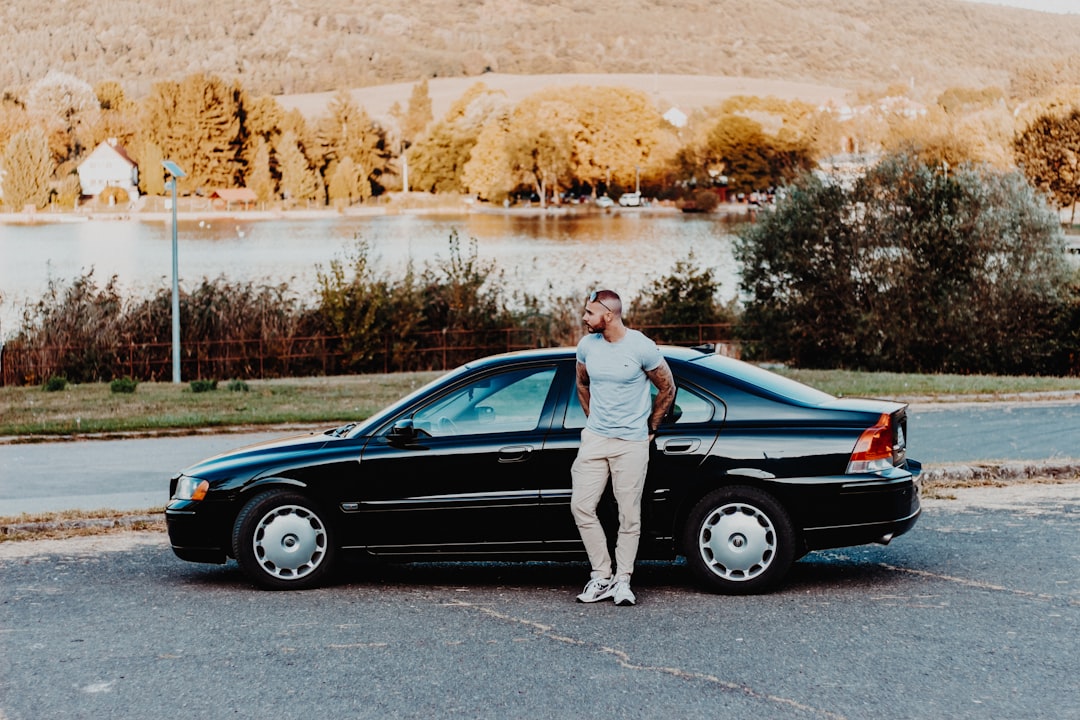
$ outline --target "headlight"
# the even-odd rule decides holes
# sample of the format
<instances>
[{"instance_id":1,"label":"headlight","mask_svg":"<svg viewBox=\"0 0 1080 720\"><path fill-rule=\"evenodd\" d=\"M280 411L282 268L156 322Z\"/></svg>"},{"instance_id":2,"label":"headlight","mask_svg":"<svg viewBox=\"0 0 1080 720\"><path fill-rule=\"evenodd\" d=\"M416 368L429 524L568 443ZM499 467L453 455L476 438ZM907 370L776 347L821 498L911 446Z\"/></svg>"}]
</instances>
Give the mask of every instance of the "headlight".
<instances>
[{"instance_id":1,"label":"headlight","mask_svg":"<svg viewBox=\"0 0 1080 720\"><path fill-rule=\"evenodd\" d=\"M209 481L186 476L181 476L177 484L173 499L199 501L205 498L209 488Z\"/></svg>"}]
</instances>

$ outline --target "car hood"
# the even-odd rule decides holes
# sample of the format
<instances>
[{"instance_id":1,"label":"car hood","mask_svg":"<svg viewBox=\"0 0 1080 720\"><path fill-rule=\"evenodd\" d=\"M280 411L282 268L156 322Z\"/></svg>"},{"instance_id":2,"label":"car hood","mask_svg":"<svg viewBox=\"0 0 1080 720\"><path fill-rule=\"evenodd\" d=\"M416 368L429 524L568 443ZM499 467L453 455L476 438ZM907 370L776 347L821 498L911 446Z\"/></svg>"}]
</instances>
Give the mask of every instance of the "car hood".
<instances>
[{"instance_id":1,"label":"car hood","mask_svg":"<svg viewBox=\"0 0 1080 720\"><path fill-rule=\"evenodd\" d=\"M208 480L213 480L257 471L266 467L284 464L302 454L306 454L319 449L329 443L342 440L323 433L311 433L266 441L225 452L203 460L184 469L181 474L191 477Z\"/></svg>"}]
</instances>

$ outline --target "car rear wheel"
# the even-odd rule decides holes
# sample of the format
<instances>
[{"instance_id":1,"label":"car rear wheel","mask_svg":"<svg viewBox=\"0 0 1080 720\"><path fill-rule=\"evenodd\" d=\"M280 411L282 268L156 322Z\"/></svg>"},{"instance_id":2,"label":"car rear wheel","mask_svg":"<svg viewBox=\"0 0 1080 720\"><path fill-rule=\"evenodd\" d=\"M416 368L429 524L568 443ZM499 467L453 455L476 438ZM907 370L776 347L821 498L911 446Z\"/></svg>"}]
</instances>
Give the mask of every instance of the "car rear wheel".
<instances>
[{"instance_id":1,"label":"car rear wheel","mask_svg":"<svg viewBox=\"0 0 1080 720\"><path fill-rule=\"evenodd\" d=\"M684 537L684 545L689 566L697 579L710 590L727 594L752 594L766 591L776 586L786 574L794 560L795 535L791 521L781 504L767 493L752 487L734 486L715 490L698 502L689 514Z\"/></svg>"},{"instance_id":2,"label":"car rear wheel","mask_svg":"<svg viewBox=\"0 0 1080 720\"><path fill-rule=\"evenodd\" d=\"M232 542L234 553L243 572L256 584L266 589L306 589L320 584L330 572L335 557L331 531L319 508L304 495L296 492L278 489L260 493L249 500L239 514L234 525Z\"/></svg>"}]
</instances>

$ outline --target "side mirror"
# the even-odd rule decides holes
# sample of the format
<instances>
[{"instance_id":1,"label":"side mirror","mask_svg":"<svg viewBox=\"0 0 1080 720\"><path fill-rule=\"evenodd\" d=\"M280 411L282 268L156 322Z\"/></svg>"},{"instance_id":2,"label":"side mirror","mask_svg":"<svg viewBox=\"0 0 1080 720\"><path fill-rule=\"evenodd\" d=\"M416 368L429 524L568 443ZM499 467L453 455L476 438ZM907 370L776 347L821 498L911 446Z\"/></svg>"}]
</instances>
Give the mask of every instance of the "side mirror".
<instances>
[{"instance_id":1,"label":"side mirror","mask_svg":"<svg viewBox=\"0 0 1080 720\"><path fill-rule=\"evenodd\" d=\"M389 431L388 438L391 444L407 444L413 442L417 437L417 432L414 426L412 418L406 418L396 421Z\"/></svg>"}]
</instances>

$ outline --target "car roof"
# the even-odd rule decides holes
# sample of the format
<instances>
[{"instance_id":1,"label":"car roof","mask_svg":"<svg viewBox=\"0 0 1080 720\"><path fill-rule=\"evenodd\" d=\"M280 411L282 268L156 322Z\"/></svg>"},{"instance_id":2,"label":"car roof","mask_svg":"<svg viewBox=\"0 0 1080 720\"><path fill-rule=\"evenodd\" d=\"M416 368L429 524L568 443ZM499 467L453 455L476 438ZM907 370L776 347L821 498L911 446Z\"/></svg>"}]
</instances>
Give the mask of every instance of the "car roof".
<instances>
[{"instance_id":1,"label":"car roof","mask_svg":"<svg viewBox=\"0 0 1080 720\"><path fill-rule=\"evenodd\" d=\"M487 365L494 365L525 360L558 360L576 356L576 347L559 347L521 350L508 352L479 358L465 363L464 368L473 369ZM691 362L709 356L707 351L678 346L659 345L659 349L667 359Z\"/></svg>"}]
</instances>

